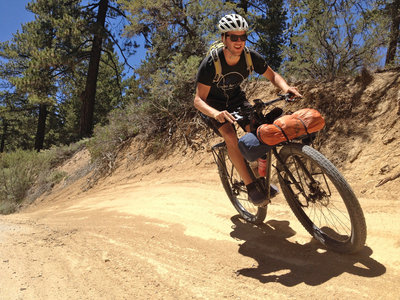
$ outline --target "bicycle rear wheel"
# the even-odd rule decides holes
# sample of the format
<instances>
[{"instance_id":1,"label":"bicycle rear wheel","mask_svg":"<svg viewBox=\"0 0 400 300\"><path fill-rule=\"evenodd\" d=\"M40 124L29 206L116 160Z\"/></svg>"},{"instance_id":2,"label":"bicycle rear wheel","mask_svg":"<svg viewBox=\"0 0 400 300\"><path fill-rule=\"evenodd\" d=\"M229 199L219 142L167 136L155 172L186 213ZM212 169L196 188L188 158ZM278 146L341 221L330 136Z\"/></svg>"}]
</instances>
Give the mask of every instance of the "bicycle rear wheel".
<instances>
[{"instance_id":1,"label":"bicycle rear wheel","mask_svg":"<svg viewBox=\"0 0 400 300\"><path fill-rule=\"evenodd\" d=\"M218 168L220 178L223 186L231 202L242 218L249 222L256 224L261 224L265 219L267 212L266 208L254 206L248 199L247 190L243 181L234 167L227 153L226 145L222 143L215 146L214 147L215 158ZM251 176L253 174L247 162L246 163Z\"/></svg>"},{"instance_id":2,"label":"bicycle rear wheel","mask_svg":"<svg viewBox=\"0 0 400 300\"><path fill-rule=\"evenodd\" d=\"M315 238L331 250L344 253L350 253L358 251L364 246L366 239L366 224L362 209L354 193L349 185L333 164L318 151L309 146L298 144L290 144L284 146L278 154L282 161L278 165L280 186L285 197L292 210L305 229Z\"/></svg>"}]
</instances>

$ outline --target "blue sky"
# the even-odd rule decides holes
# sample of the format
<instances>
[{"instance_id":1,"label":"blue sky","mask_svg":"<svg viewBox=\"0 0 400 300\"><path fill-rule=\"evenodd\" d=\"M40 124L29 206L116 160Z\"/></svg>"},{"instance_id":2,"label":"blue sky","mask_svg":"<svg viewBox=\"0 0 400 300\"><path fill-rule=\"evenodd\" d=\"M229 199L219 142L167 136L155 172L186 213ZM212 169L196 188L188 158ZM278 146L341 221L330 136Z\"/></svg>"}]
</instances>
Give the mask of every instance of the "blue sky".
<instances>
[{"instance_id":1,"label":"blue sky","mask_svg":"<svg viewBox=\"0 0 400 300\"><path fill-rule=\"evenodd\" d=\"M25 7L29 0L0 0L0 42L6 41L12 38L12 34L21 28L21 24L28 22L34 19L34 15L26 10Z\"/></svg>"},{"instance_id":2,"label":"blue sky","mask_svg":"<svg viewBox=\"0 0 400 300\"><path fill-rule=\"evenodd\" d=\"M9 40L12 38L12 34L21 29L21 24L34 20L34 15L25 9L26 4L30 2L30 0L0 0L0 42L4 42ZM140 60L144 58L145 53L144 49L139 49L137 54L129 58L129 62L132 66L136 67L140 64ZM125 69L129 74L132 71Z\"/></svg>"}]
</instances>

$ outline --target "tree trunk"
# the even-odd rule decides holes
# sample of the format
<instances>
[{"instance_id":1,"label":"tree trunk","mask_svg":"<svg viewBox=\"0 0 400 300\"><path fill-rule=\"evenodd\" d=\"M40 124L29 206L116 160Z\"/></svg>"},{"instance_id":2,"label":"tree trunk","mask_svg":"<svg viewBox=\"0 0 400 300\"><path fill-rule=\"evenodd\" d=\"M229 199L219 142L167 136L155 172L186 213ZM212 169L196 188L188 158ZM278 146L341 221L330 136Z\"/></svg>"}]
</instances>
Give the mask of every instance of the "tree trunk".
<instances>
[{"instance_id":1,"label":"tree trunk","mask_svg":"<svg viewBox=\"0 0 400 300\"><path fill-rule=\"evenodd\" d=\"M395 0L391 5L390 9L391 13L391 26L389 40L389 44L386 57L385 66L386 66L394 62L394 61L396 54L397 45L400 37L399 29L400 25L400 0Z\"/></svg>"},{"instance_id":2,"label":"tree trunk","mask_svg":"<svg viewBox=\"0 0 400 300\"><path fill-rule=\"evenodd\" d=\"M109 0L100 0L95 29L89 64L87 77L85 91L81 94L82 104L81 108L80 129L80 137L88 137L92 135L93 129L93 120L95 101L97 82L101 53L106 15L108 7Z\"/></svg>"},{"instance_id":3,"label":"tree trunk","mask_svg":"<svg viewBox=\"0 0 400 300\"><path fill-rule=\"evenodd\" d=\"M0 148L0 153L3 153L4 152L5 142L6 137L7 133L8 124L6 120L4 118L3 121L3 131L1 139Z\"/></svg>"},{"instance_id":4,"label":"tree trunk","mask_svg":"<svg viewBox=\"0 0 400 300\"><path fill-rule=\"evenodd\" d=\"M243 9L245 13L247 13L249 4L248 2L250 1L246 0L241 0L238 6L239 7Z\"/></svg>"},{"instance_id":5,"label":"tree trunk","mask_svg":"<svg viewBox=\"0 0 400 300\"><path fill-rule=\"evenodd\" d=\"M40 104L39 109L39 115L37 127L37 131L35 139L35 150L39 151L44 148L43 147L45 135L45 131L47 115L48 113L46 104Z\"/></svg>"}]
</instances>

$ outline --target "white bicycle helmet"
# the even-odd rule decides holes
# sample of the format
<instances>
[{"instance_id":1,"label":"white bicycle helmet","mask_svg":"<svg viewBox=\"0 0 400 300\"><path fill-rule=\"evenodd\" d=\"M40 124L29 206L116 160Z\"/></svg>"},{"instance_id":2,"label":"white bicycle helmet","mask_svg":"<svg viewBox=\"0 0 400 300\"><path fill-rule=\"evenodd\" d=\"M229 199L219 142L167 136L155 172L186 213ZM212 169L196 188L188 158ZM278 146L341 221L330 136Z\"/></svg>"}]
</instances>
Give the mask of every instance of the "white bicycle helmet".
<instances>
[{"instance_id":1,"label":"white bicycle helmet","mask_svg":"<svg viewBox=\"0 0 400 300\"><path fill-rule=\"evenodd\" d=\"M218 27L221 33L225 33L231 31L247 31L248 29L248 24L244 18L237 14L228 14L230 15L225 15L219 22Z\"/></svg>"}]
</instances>

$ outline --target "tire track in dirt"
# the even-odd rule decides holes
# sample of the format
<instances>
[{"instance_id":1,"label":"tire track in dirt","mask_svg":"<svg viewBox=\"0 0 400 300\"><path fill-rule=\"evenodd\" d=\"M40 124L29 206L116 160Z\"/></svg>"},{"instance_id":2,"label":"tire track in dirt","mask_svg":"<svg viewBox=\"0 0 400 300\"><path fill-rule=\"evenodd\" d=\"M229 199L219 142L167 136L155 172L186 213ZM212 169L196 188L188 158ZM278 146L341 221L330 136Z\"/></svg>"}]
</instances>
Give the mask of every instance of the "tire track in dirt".
<instances>
[{"instance_id":1,"label":"tire track in dirt","mask_svg":"<svg viewBox=\"0 0 400 300\"><path fill-rule=\"evenodd\" d=\"M138 185L114 185L100 191L90 191L73 201L66 201L64 195L60 195L51 206L20 215L0 217L2 227L0 251L1 299L47 299L53 297L75 299L111 298L128 299L135 297L139 299L212 299L221 298L254 299L267 298L274 299L307 297L311 299L322 298L361 299L382 298L382 290L391 291L387 299L395 297L400 291L396 282L399 278L398 256L392 256L396 249L393 244L393 234L398 234L398 228L388 227L383 236L379 236L379 218L368 213L366 218L375 220L365 249L357 255L346 256L324 251L302 228L292 214L282 198L277 198L270 207L266 223L259 227L241 221L236 215L221 187L210 188L209 185L192 182L174 184L172 179L152 187L152 197L148 197L145 181ZM379 213L385 227L395 214ZM374 206L368 199L363 199L365 203Z\"/></svg>"}]
</instances>

